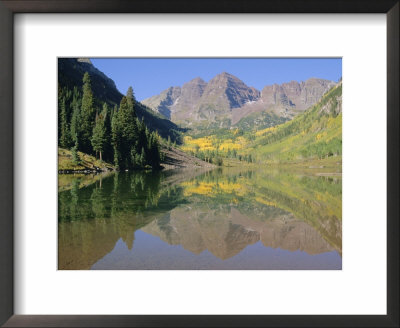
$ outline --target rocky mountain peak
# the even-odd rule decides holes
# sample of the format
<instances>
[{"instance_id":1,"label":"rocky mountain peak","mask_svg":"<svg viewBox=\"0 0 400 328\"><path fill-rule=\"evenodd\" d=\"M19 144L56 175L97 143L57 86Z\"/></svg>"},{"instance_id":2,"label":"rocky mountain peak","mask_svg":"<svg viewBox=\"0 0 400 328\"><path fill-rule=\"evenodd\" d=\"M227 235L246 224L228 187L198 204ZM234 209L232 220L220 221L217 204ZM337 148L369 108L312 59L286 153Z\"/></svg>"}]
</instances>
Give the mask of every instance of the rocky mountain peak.
<instances>
[{"instance_id":1,"label":"rocky mountain peak","mask_svg":"<svg viewBox=\"0 0 400 328\"><path fill-rule=\"evenodd\" d=\"M289 119L315 104L323 95L327 91L336 84L335 82L316 78L311 78L303 82L293 81L281 84L266 85L261 92L253 87L248 86L237 77L227 72L221 72L206 83L203 79L197 77L186 83L181 88L177 87L170 88L158 95L144 100L143 103L175 122L182 123L190 126L197 123L206 122L224 122L224 126L228 127L237 123L242 119L254 113L272 113L278 117Z\"/></svg>"},{"instance_id":2,"label":"rocky mountain peak","mask_svg":"<svg viewBox=\"0 0 400 328\"><path fill-rule=\"evenodd\" d=\"M225 85L229 83L243 83L240 79L235 76L230 74L226 72L223 72L217 75L209 81L209 84L225 84Z\"/></svg>"},{"instance_id":3,"label":"rocky mountain peak","mask_svg":"<svg viewBox=\"0 0 400 328\"><path fill-rule=\"evenodd\" d=\"M185 100L187 98L191 98L186 100L194 101L197 101L201 96L207 84L204 80L199 77L198 77L194 79L193 79L182 86L182 92L181 96L184 97L181 99Z\"/></svg>"},{"instance_id":4,"label":"rocky mountain peak","mask_svg":"<svg viewBox=\"0 0 400 328\"><path fill-rule=\"evenodd\" d=\"M238 78L226 72L222 72L209 81L202 97L202 103L208 106L216 99L218 108L232 109L240 107L247 102L257 100L260 94L259 91L254 88L248 86Z\"/></svg>"},{"instance_id":5,"label":"rocky mountain peak","mask_svg":"<svg viewBox=\"0 0 400 328\"><path fill-rule=\"evenodd\" d=\"M315 78L311 78L303 82L292 81L279 85L275 84L264 87L261 93L261 98L264 104L268 106L282 106L286 109L291 108L302 111L308 108L317 102L323 95L327 91L337 83L327 80Z\"/></svg>"},{"instance_id":6,"label":"rocky mountain peak","mask_svg":"<svg viewBox=\"0 0 400 328\"><path fill-rule=\"evenodd\" d=\"M193 79L183 85L183 86L188 85L197 85L195 84L204 85L208 84L201 78L201 77L197 77Z\"/></svg>"}]
</instances>

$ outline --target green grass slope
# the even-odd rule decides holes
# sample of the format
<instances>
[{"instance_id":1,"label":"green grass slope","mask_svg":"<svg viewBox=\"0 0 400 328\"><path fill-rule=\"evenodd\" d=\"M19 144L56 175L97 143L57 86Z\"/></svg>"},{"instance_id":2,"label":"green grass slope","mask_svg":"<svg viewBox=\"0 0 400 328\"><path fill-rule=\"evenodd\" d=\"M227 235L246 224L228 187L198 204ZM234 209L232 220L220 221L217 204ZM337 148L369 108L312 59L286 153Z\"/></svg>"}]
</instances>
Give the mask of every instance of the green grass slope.
<instances>
[{"instance_id":1,"label":"green grass slope","mask_svg":"<svg viewBox=\"0 0 400 328\"><path fill-rule=\"evenodd\" d=\"M80 159L79 163L74 163L71 151L63 148L58 148L58 171L72 171L76 172L87 171L106 171L115 170L115 167L111 164L101 161L90 155L80 152L78 154Z\"/></svg>"},{"instance_id":2,"label":"green grass slope","mask_svg":"<svg viewBox=\"0 0 400 328\"><path fill-rule=\"evenodd\" d=\"M342 153L342 112L341 108L342 96L342 84L340 84L329 91L318 103L302 114L290 121L277 126L256 132L256 136L253 141L248 144L244 153L256 155L258 160L270 162L292 162L309 160L324 159L331 157L337 157L339 160Z\"/></svg>"}]
</instances>

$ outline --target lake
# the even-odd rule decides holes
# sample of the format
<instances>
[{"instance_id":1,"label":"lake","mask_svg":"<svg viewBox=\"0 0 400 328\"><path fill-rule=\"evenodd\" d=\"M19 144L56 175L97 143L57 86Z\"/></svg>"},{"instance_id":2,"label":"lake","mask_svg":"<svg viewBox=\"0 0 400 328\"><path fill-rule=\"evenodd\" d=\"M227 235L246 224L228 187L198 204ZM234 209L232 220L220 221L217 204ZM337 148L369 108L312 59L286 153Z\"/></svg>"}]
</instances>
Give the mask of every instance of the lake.
<instances>
[{"instance_id":1,"label":"lake","mask_svg":"<svg viewBox=\"0 0 400 328\"><path fill-rule=\"evenodd\" d=\"M178 269L203 269L324 270L341 270L342 263L342 176L325 176L288 170L223 168L209 170L175 170L156 172L125 172L96 175L59 175L58 228L58 266L59 270Z\"/></svg>"}]
</instances>

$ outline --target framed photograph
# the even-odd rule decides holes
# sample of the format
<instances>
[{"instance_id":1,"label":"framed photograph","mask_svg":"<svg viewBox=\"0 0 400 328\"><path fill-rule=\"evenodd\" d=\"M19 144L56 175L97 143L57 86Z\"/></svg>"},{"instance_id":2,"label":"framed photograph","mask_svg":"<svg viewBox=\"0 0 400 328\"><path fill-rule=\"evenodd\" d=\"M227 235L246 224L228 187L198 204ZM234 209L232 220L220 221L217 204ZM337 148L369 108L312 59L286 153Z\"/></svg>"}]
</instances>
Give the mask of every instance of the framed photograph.
<instances>
[{"instance_id":1,"label":"framed photograph","mask_svg":"<svg viewBox=\"0 0 400 328\"><path fill-rule=\"evenodd\" d=\"M214 326L398 326L398 292L399 100L398 91L399 1L301 2L290 0L282 2L245 2L186 4L181 1L94 1L83 3L72 1L0 1L1 43L1 190L1 324L6 327L27 326Z\"/></svg>"},{"instance_id":2,"label":"framed photograph","mask_svg":"<svg viewBox=\"0 0 400 328\"><path fill-rule=\"evenodd\" d=\"M340 58L202 58L58 58L58 173L58 270L340 270L342 266L342 171L342 67ZM125 96L114 85L122 86L128 76L133 86L126 86Z\"/></svg>"}]
</instances>

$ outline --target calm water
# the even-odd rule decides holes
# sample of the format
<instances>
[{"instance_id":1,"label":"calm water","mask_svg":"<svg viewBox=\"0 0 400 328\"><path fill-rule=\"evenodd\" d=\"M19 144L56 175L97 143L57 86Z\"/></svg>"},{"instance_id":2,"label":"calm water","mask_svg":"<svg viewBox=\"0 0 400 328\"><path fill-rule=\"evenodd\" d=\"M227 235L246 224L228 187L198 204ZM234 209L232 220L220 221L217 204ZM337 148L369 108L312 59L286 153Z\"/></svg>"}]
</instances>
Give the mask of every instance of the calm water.
<instances>
[{"instance_id":1,"label":"calm water","mask_svg":"<svg viewBox=\"0 0 400 328\"><path fill-rule=\"evenodd\" d=\"M341 251L342 240L341 201L342 182L340 177L328 177L264 170L216 169L208 172L185 170L151 173L147 172L117 173L92 176L59 175L59 238L58 263L59 269L85 270L90 269L315 269L341 269L342 264Z\"/></svg>"}]
</instances>

